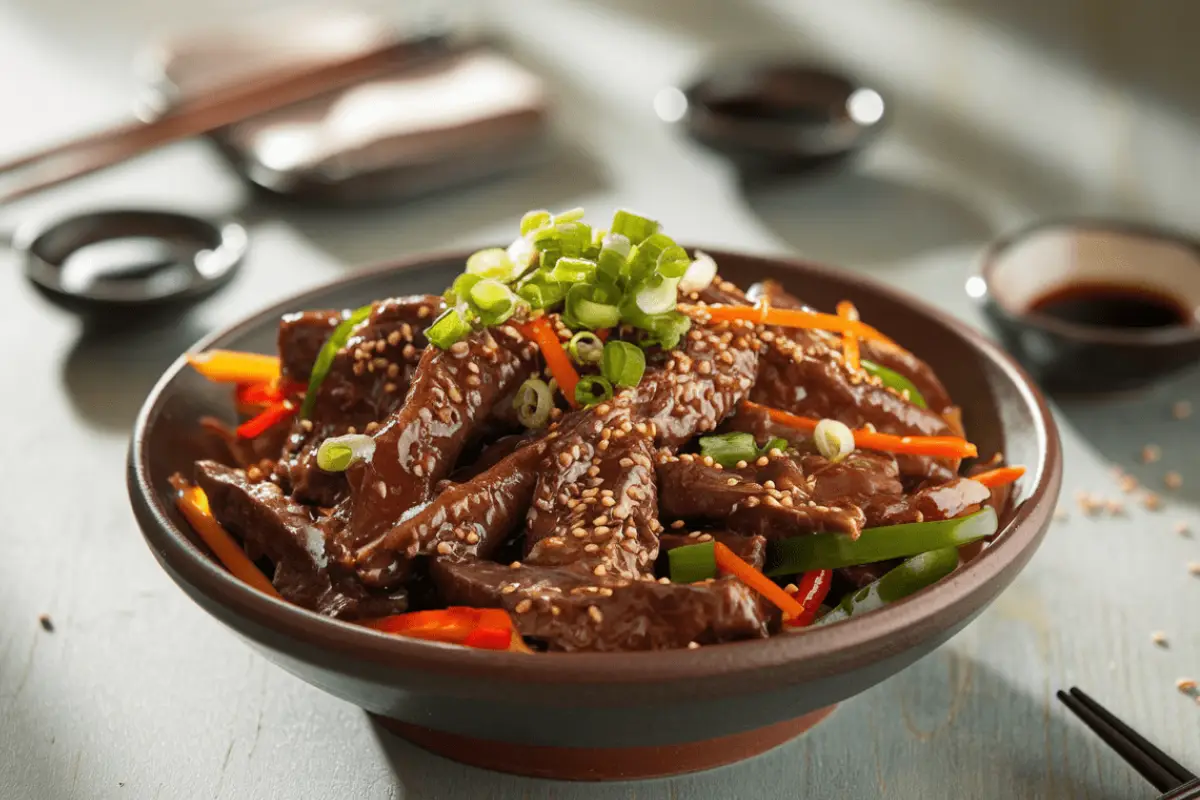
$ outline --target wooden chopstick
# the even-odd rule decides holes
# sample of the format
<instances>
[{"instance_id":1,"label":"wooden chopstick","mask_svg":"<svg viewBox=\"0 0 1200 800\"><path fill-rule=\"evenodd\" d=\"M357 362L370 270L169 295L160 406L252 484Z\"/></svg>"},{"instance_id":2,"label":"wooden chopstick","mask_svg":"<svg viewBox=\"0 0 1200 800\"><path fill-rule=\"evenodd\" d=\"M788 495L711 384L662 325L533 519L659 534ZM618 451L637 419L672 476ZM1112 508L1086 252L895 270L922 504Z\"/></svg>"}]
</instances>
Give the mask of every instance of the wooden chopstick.
<instances>
[{"instance_id":1,"label":"wooden chopstick","mask_svg":"<svg viewBox=\"0 0 1200 800\"><path fill-rule=\"evenodd\" d=\"M1166 792L1180 787L1197 777L1140 735L1093 699L1076 687L1072 687L1069 694L1060 690L1056 694L1057 698L1160 792Z\"/></svg>"},{"instance_id":2,"label":"wooden chopstick","mask_svg":"<svg viewBox=\"0 0 1200 800\"><path fill-rule=\"evenodd\" d=\"M0 205L74 178L105 168L169 143L205 133L269 111L359 83L432 54L446 52L445 36L433 34L393 42L340 61L324 63L311 69L278 73L237 86L224 87L147 123L137 122L125 124L17 158L0 165L0 177L7 181L14 172L17 184L7 189L0 188Z\"/></svg>"}]
</instances>

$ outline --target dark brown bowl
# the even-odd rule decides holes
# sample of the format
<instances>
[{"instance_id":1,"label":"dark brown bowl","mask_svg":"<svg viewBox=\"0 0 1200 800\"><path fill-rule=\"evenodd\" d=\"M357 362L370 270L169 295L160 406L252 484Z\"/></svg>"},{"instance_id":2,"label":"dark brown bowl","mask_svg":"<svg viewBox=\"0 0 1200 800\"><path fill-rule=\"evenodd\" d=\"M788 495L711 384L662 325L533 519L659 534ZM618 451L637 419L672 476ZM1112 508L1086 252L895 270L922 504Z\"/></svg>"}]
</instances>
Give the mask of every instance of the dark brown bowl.
<instances>
[{"instance_id":1,"label":"dark brown bowl","mask_svg":"<svg viewBox=\"0 0 1200 800\"><path fill-rule=\"evenodd\" d=\"M1065 219L1041 222L995 240L983 253L979 275L969 279L967 290L982 306L1006 348L1019 359L1040 385L1051 392L1102 393L1140 388L1200 362L1200 243L1184 234L1126 222L1095 219ZM1072 284L1117 284L1167 297L1192 316L1190 324L1155 328L1101 327L1070 322L1031 310L1036 300Z\"/></svg>"},{"instance_id":2,"label":"dark brown bowl","mask_svg":"<svg viewBox=\"0 0 1200 800\"><path fill-rule=\"evenodd\" d=\"M1004 452L1009 461L1030 467L1019 488L1020 505L1002 514L1002 529L995 543L943 582L898 603L849 622L771 639L664 652L526 655L473 650L390 636L327 618L265 596L236 580L211 558L175 510L169 476L218 451L198 422L205 414L232 420L233 411L227 390L207 383L178 360L153 389L135 425L129 458L128 485L133 507L149 546L171 577L199 604L275 663L314 685L386 719L389 727L419 744L459 760L508 771L573 779L637 778L703 769L758 754L813 725L829 707L878 683L933 650L965 626L1008 585L1033 554L1049 524L1062 479L1058 432L1045 402L1018 367L983 337L932 307L861 278L799 262L714 252L723 274L743 285L772 276L818 307L832 307L839 299L852 298L865 318L930 361L964 409L965 425L982 453ZM278 316L297 309L354 306L388 295L441 290L461 268L467 253L417 259L358 274L283 302L196 344L195 350L216 347L272 352Z\"/></svg>"}]
</instances>

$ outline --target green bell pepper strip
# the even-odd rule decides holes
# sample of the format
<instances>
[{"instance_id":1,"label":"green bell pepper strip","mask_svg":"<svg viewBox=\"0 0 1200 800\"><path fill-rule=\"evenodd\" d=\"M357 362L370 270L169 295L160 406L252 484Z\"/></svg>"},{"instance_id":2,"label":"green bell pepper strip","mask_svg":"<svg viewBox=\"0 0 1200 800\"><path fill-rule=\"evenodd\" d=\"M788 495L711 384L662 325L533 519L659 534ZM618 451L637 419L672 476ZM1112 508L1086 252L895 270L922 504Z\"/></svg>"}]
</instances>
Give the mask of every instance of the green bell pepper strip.
<instances>
[{"instance_id":1,"label":"green bell pepper strip","mask_svg":"<svg viewBox=\"0 0 1200 800\"><path fill-rule=\"evenodd\" d=\"M686 545L671 549L668 553L670 580L675 583L693 583L717 577L717 569L713 544L710 540L709 542Z\"/></svg>"},{"instance_id":2,"label":"green bell pepper strip","mask_svg":"<svg viewBox=\"0 0 1200 800\"><path fill-rule=\"evenodd\" d=\"M915 385L905 376L895 371L871 361L861 358L860 365L865 372L880 379L883 385L893 389L902 394L907 391L909 401L921 408L927 408L927 402Z\"/></svg>"},{"instance_id":3,"label":"green bell pepper strip","mask_svg":"<svg viewBox=\"0 0 1200 800\"><path fill-rule=\"evenodd\" d=\"M344 347L356 328L367 320L373 309L373 305L365 305L355 310L339 323L320 350L311 371L309 383L300 412L301 419L307 419L311 414L317 398L318 391L329 371L338 352Z\"/></svg>"},{"instance_id":4,"label":"green bell pepper strip","mask_svg":"<svg viewBox=\"0 0 1200 800\"><path fill-rule=\"evenodd\" d=\"M816 621L816 625L830 624L859 616L897 601L931 585L948 575L957 567L959 560L957 548L947 547L922 553L910 558L875 581L844 597L841 602L828 613Z\"/></svg>"},{"instance_id":5,"label":"green bell pepper strip","mask_svg":"<svg viewBox=\"0 0 1200 800\"><path fill-rule=\"evenodd\" d=\"M857 539L843 533L818 533L792 537L771 543L768 550L768 576L791 575L817 569L832 569L912 556L934 550L965 545L995 533L999 525L995 509L989 506L970 515L948 520L911 523L864 529Z\"/></svg>"}]
</instances>

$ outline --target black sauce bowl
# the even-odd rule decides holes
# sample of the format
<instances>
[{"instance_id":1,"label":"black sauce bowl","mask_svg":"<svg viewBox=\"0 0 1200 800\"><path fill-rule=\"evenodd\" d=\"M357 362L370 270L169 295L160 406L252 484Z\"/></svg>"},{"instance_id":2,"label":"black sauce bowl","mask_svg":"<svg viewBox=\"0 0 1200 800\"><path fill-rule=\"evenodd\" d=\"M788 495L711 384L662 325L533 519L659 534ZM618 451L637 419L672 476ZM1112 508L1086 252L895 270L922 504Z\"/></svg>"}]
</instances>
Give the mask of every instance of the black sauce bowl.
<instances>
[{"instance_id":1,"label":"black sauce bowl","mask_svg":"<svg viewBox=\"0 0 1200 800\"><path fill-rule=\"evenodd\" d=\"M1186 235L1139 224L1095 219L1066 219L1038 223L995 240L984 252L979 273L968 280L966 292L979 301L1003 344L1028 370L1042 387L1053 392L1090 394L1137 389L1200 362L1200 243ZM1124 286L1170 298L1191 316L1185 324L1151 328L1112 327L1071 322L1039 312L1032 307L1041 298L1071 285L1080 283Z\"/></svg>"}]
</instances>

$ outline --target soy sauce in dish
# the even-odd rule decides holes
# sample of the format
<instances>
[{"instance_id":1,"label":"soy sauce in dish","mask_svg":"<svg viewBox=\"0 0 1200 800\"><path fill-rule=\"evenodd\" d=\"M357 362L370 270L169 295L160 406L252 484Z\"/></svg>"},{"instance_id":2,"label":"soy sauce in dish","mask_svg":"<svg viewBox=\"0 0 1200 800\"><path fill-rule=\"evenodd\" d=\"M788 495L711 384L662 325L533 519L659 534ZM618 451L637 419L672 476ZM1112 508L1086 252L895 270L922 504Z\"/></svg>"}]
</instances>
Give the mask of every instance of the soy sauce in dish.
<instances>
[{"instance_id":1,"label":"soy sauce in dish","mask_svg":"<svg viewBox=\"0 0 1200 800\"><path fill-rule=\"evenodd\" d=\"M1095 327L1148 329L1188 325L1193 321L1192 316L1179 300L1169 295L1139 286L1105 283L1085 283L1081 282L1059 287L1036 299L1031 306L1032 311L1067 322Z\"/></svg>"}]
</instances>

